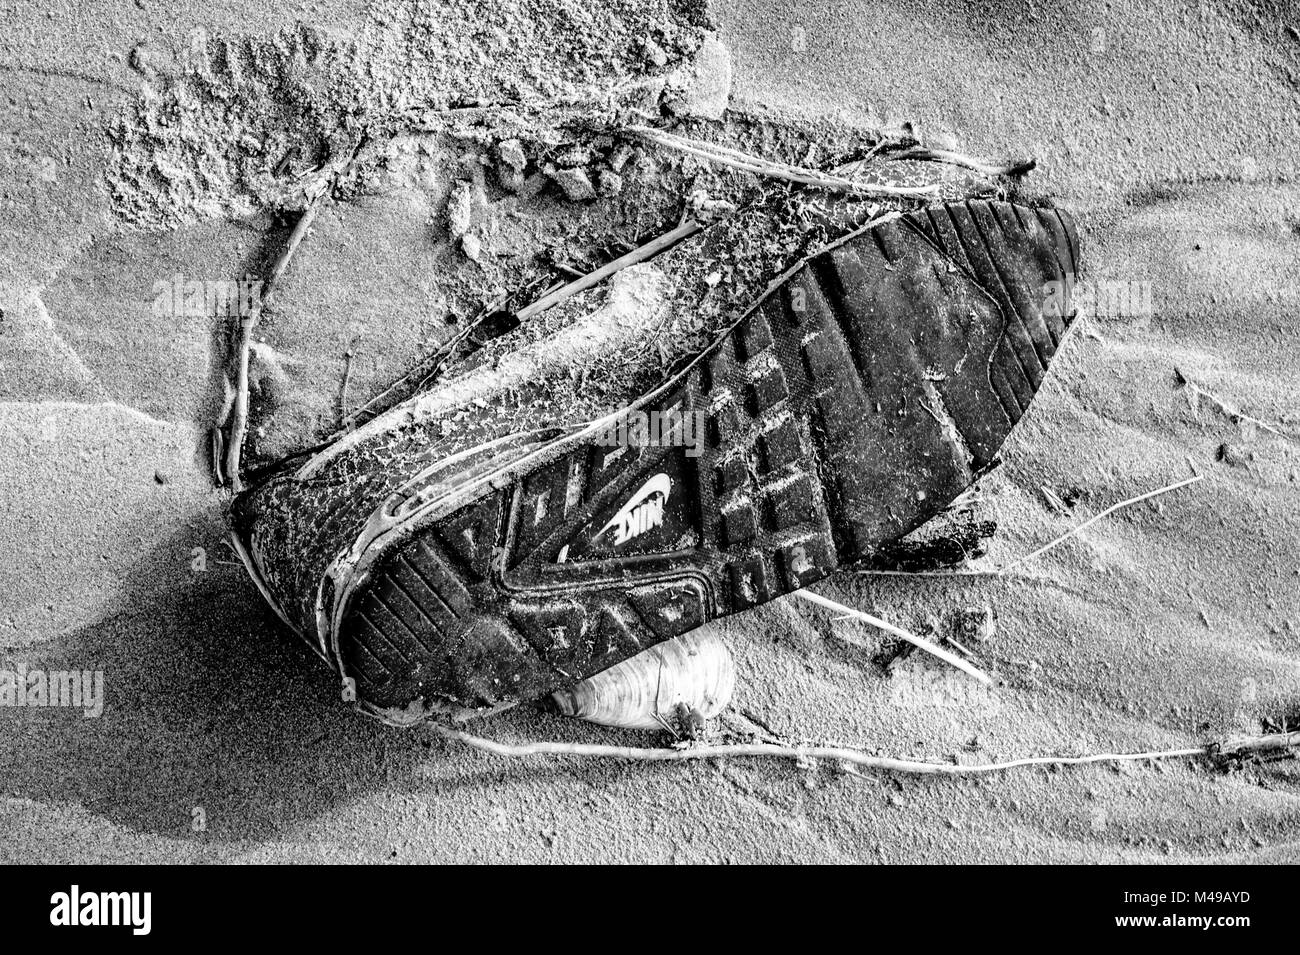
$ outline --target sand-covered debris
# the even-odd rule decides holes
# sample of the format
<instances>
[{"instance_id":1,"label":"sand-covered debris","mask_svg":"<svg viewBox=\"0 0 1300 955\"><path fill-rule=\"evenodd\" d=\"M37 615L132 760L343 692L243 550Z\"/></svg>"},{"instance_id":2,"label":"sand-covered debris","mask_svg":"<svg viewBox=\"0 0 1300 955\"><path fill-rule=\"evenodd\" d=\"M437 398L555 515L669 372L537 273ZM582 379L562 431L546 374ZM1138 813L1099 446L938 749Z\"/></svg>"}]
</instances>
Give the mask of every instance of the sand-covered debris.
<instances>
[{"instance_id":1,"label":"sand-covered debris","mask_svg":"<svg viewBox=\"0 0 1300 955\"><path fill-rule=\"evenodd\" d=\"M339 149L364 134L382 135L400 127L411 110L469 107L481 104L580 100L597 90L623 84L664 84L654 78L688 63L710 33L702 10L664 0L591 5L569 0L547 0L541 4L468 2L440 7L413 7L393 1L372 5L363 30L347 37L304 25L272 35L216 36L196 29L175 61L144 42L130 52L131 65L144 77L140 97L113 122L107 178L114 211L127 222L148 226L173 226L206 218L247 216L262 208L294 205L296 185ZM646 41L662 53L662 63L642 55ZM717 59L718 41L712 39L708 60Z\"/></svg>"}]
</instances>

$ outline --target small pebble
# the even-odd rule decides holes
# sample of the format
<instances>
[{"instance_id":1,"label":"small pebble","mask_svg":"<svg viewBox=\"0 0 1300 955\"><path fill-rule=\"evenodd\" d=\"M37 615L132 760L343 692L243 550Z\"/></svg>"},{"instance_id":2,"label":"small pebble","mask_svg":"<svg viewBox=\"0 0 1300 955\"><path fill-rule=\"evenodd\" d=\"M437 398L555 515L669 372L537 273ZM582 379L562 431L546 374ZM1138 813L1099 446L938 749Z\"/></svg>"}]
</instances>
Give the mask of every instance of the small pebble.
<instances>
[{"instance_id":1,"label":"small pebble","mask_svg":"<svg viewBox=\"0 0 1300 955\"><path fill-rule=\"evenodd\" d=\"M1229 443L1223 443L1218 450L1218 459L1231 466L1245 467L1254 454L1240 445Z\"/></svg>"},{"instance_id":2,"label":"small pebble","mask_svg":"<svg viewBox=\"0 0 1300 955\"><path fill-rule=\"evenodd\" d=\"M473 184L466 181L458 181L453 187L447 204L447 222L449 232L453 239L461 237L467 232L471 225L473 208Z\"/></svg>"},{"instance_id":3,"label":"small pebble","mask_svg":"<svg viewBox=\"0 0 1300 955\"><path fill-rule=\"evenodd\" d=\"M617 196L623 189L623 179L618 173L608 170L602 170L598 175L597 189L600 195L607 197Z\"/></svg>"},{"instance_id":4,"label":"small pebble","mask_svg":"<svg viewBox=\"0 0 1300 955\"><path fill-rule=\"evenodd\" d=\"M510 139L499 143L498 152L502 163L519 172L525 169L527 162L526 156L521 142L517 139Z\"/></svg>"},{"instance_id":5,"label":"small pebble","mask_svg":"<svg viewBox=\"0 0 1300 955\"><path fill-rule=\"evenodd\" d=\"M990 607L967 607L958 612L957 621L958 638L964 642L968 639L977 642L983 642L993 637L996 631L996 614Z\"/></svg>"},{"instance_id":6,"label":"small pebble","mask_svg":"<svg viewBox=\"0 0 1300 955\"><path fill-rule=\"evenodd\" d=\"M634 155L634 151L632 147L626 144L621 144L609 155L608 162L611 169L617 173L621 172Z\"/></svg>"},{"instance_id":7,"label":"small pebble","mask_svg":"<svg viewBox=\"0 0 1300 955\"><path fill-rule=\"evenodd\" d=\"M568 198L573 201L585 201L595 197L596 193L585 170L578 168L567 168L553 171L548 173L550 177L563 191Z\"/></svg>"},{"instance_id":8,"label":"small pebble","mask_svg":"<svg viewBox=\"0 0 1300 955\"><path fill-rule=\"evenodd\" d=\"M646 61L656 67L662 67L666 65L668 61L668 56L661 46L651 39L647 37L643 42L643 53Z\"/></svg>"}]
</instances>

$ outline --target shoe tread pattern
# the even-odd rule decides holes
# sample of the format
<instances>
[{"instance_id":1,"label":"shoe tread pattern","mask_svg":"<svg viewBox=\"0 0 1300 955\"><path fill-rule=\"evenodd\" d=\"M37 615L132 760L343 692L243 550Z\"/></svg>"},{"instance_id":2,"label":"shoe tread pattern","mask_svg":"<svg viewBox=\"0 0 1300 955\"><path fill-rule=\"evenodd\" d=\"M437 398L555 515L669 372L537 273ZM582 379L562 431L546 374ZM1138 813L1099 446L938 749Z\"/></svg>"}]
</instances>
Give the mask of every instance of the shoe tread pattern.
<instances>
[{"instance_id":1,"label":"shoe tread pattern","mask_svg":"<svg viewBox=\"0 0 1300 955\"><path fill-rule=\"evenodd\" d=\"M1069 315L1043 309L1045 284L1073 280L1078 241L1068 220L1054 210L973 201L936 205L874 227L810 260L725 335L659 404L705 412L703 451L687 461L681 448L580 447L457 512L387 558L347 615L343 642L345 665L379 706L401 706L417 695L479 709L535 697L599 671L657 642L803 587L903 536L941 510L989 464L1036 391L1068 325ZM694 542L683 549L594 562L563 562L563 545L651 474L672 467L676 480L693 484L683 515Z\"/></svg>"}]
</instances>

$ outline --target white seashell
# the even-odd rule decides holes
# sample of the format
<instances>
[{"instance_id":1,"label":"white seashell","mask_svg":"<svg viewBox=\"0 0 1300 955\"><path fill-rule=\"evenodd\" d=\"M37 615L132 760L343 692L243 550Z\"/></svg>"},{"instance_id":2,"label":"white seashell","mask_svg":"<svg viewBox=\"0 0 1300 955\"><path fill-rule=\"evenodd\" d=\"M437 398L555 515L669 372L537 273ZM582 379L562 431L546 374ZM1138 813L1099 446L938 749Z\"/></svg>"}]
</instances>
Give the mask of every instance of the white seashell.
<instances>
[{"instance_id":1,"label":"white seashell","mask_svg":"<svg viewBox=\"0 0 1300 955\"><path fill-rule=\"evenodd\" d=\"M710 629L706 628L688 633L650 648L571 687L553 693L549 700L557 713L608 726L657 730L672 720L679 703L708 719L721 712L731 700L735 685L734 663L724 641Z\"/></svg>"}]
</instances>

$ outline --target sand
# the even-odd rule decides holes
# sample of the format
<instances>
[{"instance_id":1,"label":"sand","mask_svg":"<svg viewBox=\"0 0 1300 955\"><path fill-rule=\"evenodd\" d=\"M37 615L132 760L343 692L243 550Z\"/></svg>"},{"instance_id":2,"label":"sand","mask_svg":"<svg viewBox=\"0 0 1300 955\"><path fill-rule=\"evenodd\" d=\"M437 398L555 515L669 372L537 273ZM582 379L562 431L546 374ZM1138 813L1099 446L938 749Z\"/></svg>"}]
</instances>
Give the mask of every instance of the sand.
<instances>
[{"instance_id":1,"label":"sand","mask_svg":"<svg viewBox=\"0 0 1300 955\"><path fill-rule=\"evenodd\" d=\"M137 128L142 91L190 53L196 30L270 49L305 21L339 48L420 61L412 92L443 81L430 43L475 20L473 6L331 3L253 11L247 3L141 2L11 14L1 56L0 491L0 644L6 664L104 670L107 707L96 720L65 710L0 710L0 859L7 861L877 861L900 862L1295 861L1300 820L1296 762L1256 763L1228 773L1193 761L1021 772L973 779L850 778L830 766L751 762L651 765L504 760L362 719L339 699L328 671L280 630L222 541L224 498L205 473L205 431L220 405L223 331L200 317L160 320L149 310L158 278L241 274L275 232L274 186L238 164L181 152L168 189L141 187ZM805 3L718 2L718 34L732 56L732 110L790 121L911 129L930 144L1040 160L1030 182L1078 214L1090 281L1151 283L1151 315L1086 314L980 495L977 512L999 524L983 567L1025 553L1114 502L1200 471L1201 483L1115 515L1007 578L840 578L817 589L905 626L946 625L964 608L992 608L997 627L977 652L1003 685L983 693L916 656L884 667L893 645L789 599L716 624L738 661L737 706L788 738L836 741L885 755L963 761L1187 746L1300 720L1300 369L1294 320L1300 286L1300 187L1296 186L1300 37L1283 4ZM362 189L324 214L287 285L280 351L333 376L277 417L289 437L329 421L346 350L355 341L359 397L446 334L429 275L453 258L430 237L443 200L416 161L398 168L385 194ZM480 728L503 739L646 740L518 709ZM332 102L385 95L340 73ZM497 279L485 272L463 289L465 303ZM295 128L338 115L303 109ZM273 75L277 53L241 75ZM485 96L495 76L490 57L480 65ZM1074 504L1057 513L1042 488ZM1211 396L1266 426L1227 413Z\"/></svg>"}]
</instances>

